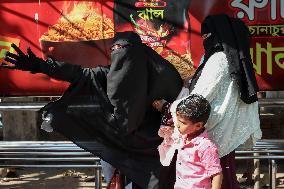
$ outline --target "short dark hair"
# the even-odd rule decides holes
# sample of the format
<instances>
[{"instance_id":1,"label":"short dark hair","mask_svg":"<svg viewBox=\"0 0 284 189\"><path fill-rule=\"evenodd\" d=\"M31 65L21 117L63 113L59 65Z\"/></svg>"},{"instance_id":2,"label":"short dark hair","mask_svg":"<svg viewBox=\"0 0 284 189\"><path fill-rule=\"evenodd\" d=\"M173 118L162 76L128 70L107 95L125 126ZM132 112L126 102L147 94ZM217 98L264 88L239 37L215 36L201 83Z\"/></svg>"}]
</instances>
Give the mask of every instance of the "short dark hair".
<instances>
[{"instance_id":1,"label":"short dark hair","mask_svg":"<svg viewBox=\"0 0 284 189\"><path fill-rule=\"evenodd\" d=\"M196 94L192 94L180 102L177 106L176 111L178 113L189 120L194 123L200 122L206 123L209 117L211 109L211 107L208 101L201 95Z\"/></svg>"}]
</instances>

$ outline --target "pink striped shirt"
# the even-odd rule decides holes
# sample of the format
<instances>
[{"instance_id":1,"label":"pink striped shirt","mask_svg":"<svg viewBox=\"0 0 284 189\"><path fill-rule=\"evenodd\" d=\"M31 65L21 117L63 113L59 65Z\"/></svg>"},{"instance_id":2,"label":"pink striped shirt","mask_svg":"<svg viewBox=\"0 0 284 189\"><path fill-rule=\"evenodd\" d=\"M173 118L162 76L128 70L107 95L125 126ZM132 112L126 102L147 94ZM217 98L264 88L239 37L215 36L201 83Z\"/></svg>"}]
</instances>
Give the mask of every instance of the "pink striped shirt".
<instances>
[{"instance_id":1,"label":"pink striped shirt","mask_svg":"<svg viewBox=\"0 0 284 189\"><path fill-rule=\"evenodd\" d=\"M183 144L181 146L178 150L177 160L176 165L176 178L175 189L211 189L211 176L218 173L222 171L216 145L209 139L206 130L204 132L190 141L183 140ZM160 156L165 156L168 150L170 150L172 146L167 142L163 142L159 147ZM164 157L159 157L162 159Z\"/></svg>"}]
</instances>

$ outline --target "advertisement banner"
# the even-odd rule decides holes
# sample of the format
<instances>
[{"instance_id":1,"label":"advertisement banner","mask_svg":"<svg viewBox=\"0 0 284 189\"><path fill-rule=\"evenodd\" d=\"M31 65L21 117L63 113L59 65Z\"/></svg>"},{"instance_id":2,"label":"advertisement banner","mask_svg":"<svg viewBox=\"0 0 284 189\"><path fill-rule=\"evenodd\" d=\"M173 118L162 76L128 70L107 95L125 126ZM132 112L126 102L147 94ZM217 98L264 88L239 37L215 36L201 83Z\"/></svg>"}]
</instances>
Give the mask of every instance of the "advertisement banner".
<instances>
[{"instance_id":1,"label":"advertisement banner","mask_svg":"<svg viewBox=\"0 0 284 189\"><path fill-rule=\"evenodd\" d=\"M29 46L40 57L45 58L49 55L60 61L64 61L73 64L79 64L83 67L95 67L99 65L106 65L110 63L110 45L115 32L120 31L133 31L139 34L143 42L152 48L175 66L183 78L191 76L198 65L203 54L202 40L200 36L200 25L206 15L224 13L242 20L248 25L252 38L250 51L258 84L261 90L283 90L284 58L284 0L265 0L261 1L253 0L200 0L196 1L190 0L93 0L86 1L40 0L2 0L0 4L0 19L1 23L0 34L0 58L2 62L7 51L13 52L10 46L13 42L25 51ZM43 74L31 74L24 71L0 69L0 96L59 95L67 88L68 83L55 80Z\"/></svg>"}]
</instances>

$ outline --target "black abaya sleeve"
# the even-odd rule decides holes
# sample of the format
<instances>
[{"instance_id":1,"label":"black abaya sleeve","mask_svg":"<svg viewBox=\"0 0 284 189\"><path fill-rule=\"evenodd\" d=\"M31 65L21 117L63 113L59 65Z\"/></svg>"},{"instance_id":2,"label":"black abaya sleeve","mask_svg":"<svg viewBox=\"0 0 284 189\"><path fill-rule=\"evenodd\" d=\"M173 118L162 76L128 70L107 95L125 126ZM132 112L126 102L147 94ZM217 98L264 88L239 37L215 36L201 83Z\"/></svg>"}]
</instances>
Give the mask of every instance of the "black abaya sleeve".
<instances>
[{"instance_id":1,"label":"black abaya sleeve","mask_svg":"<svg viewBox=\"0 0 284 189\"><path fill-rule=\"evenodd\" d=\"M82 67L79 65L75 65L59 61L57 61L49 57L45 63L40 64L40 68L41 72L55 79L69 82L71 83L76 80L76 79L82 72Z\"/></svg>"}]
</instances>

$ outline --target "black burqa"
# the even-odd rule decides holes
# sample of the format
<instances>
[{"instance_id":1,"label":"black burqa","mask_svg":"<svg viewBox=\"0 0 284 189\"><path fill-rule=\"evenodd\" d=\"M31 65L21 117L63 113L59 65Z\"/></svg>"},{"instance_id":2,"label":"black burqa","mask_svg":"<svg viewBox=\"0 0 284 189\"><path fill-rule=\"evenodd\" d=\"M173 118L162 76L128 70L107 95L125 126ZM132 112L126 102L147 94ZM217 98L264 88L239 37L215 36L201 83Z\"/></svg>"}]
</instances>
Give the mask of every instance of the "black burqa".
<instances>
[{"instance_id":1,"label":"black burqa","mask_svg":"<svg viewBox=\"0 0 284 189\"><path fill-rule=\"evenodd\" d=\"M161 143L161 139L157 134L160 124L161 114L152 107L152 102L157 99L164 99L170 102L174 101L182 87L182 81L178 73L172 65L149 47L141 43L140 37L136 34L132 32L122 32L116 34L112 44L119 44L123 47L115 50L111 54L111 65L106 67L87 68L55 61L51 59L47 60L48 64L41 65L42 72L52 77L71 82L70 86L59 100L50 103L42 109L45 117L47 116L51 117L51 125L54 129L68 138L79 146L110 163L142 188L146 188L152 174L159 178L161 166L157 149L158 145Z\"/></svg>"},{"instance_id":2,"label":"black burqa","mask_svg":"<svg viewBox=\"0 0 284 189\"><path fill-rule=\"evenodd\" d=\"M200 65L196 71L195 75L193 77L192 82L190 86L190 91L192 91L207 61L215 52L222 51L226 54L228 60L230 76L235 80L238 86L241 100L246 103L249 104L257 101L257 96L258 88L253 68L252 60L251 60L249 48L250 46L250 35L247 25L239 19L230 17L224 14L218 15L211 15L206 17L201 26L201 34L211 34L204 40L203 44L205 51L204 59L203 64Z\"/></svg>"}]
</instances>

